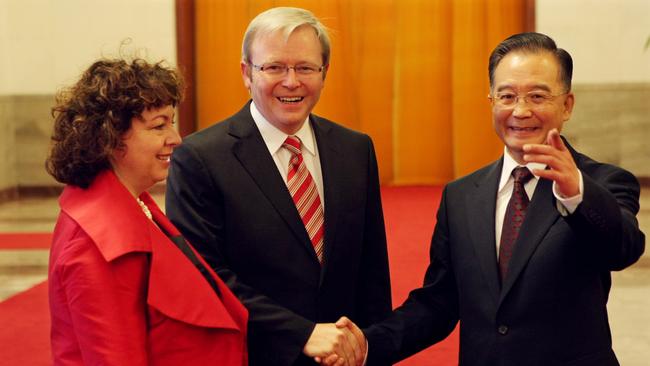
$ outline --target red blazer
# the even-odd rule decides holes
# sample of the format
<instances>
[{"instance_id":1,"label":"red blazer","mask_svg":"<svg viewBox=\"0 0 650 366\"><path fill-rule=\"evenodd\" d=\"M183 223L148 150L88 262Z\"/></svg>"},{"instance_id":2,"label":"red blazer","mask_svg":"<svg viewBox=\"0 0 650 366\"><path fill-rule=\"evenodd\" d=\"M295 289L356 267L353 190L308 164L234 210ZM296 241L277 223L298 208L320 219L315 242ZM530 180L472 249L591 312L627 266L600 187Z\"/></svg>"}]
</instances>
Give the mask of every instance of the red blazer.
<instances>
[{"instance_id":1,"label":"red blazer","mask_svg":"<svg viewBox=\"0 0 650 366\"><path fill-rule=\"evenodd\" d=\"M214 277L220 290L219 296L190 261L155 224L146 217L135 200L110 170L99 175L88 189L67 186L59 199L61 210L54 233L49 265L49 297L52 322L51 337L54 365L232 365L247 366L246 333L248 313L237 299L207 265L210 275ZM150 209L156 223L172 236L180 235L146 191L139 197Z\"/></svg>"}]
</instances>

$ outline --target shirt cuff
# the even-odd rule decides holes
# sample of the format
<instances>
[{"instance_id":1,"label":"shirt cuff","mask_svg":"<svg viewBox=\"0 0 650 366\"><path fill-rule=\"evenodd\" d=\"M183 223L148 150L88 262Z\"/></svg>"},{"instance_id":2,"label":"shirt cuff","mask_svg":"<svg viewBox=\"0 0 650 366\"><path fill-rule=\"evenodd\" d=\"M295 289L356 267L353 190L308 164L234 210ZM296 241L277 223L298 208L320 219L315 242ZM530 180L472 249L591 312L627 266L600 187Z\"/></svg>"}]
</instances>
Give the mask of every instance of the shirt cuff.
<instances>
[{"instance_id":1,"label":"shirt cuff","mask_svg":"<svg viewBox=\"0 0 650 366\"><path fill-rule=\"evenodd\" d=\"M579 194L572 197L565 198L560 195L557 190L557 186L555 182L553 182L552 189L554 195L556 199L556 206L559 212L563 216L567 216L574 213L580 203L582 202L583 198L584 188L582 172L579 169Z\"/></svg>"}]
</instances>

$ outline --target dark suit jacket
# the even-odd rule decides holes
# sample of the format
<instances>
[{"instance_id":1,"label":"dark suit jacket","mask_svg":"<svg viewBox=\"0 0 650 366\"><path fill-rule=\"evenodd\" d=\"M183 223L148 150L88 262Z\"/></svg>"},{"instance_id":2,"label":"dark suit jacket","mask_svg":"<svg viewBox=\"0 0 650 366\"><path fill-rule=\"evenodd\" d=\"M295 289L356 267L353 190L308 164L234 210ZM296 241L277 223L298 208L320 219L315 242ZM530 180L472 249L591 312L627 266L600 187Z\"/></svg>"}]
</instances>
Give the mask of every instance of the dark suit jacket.
<instances>
[{"instance_id":1,"label":"dark suit jacket","mask_svg":"<svg viewBox=\"0 0 650 366\"><path fill-rule=\"evenodd\" d=\"M369 364L373 365L406 357L447 336L460 318L460 365L534 366L565 365L603 366L619 364L613 352L606 308L611 282L610 271L623 269L636 261L644 251L645 241L635 216L639 209L639 184L632 174L615 166L599 163L570 149L583 177L584 185L583 200L574 213L564 218L557 210L551 181L543 179L538 182L511 259L507 276L500 285L496 257L494 221L497 186L503 164L500 160L450 184L445 188L437 216L437 222L431 245L431 262L426 273L423 287L412 292L407 300L387 321L365 330L369 343Z\"/></svg>"},{"instance_id":2,"label":"dark suit jacket","mask_svg":"<svg viewBox=\"0 0 650 366\"><path fill-rule=\"evenodd\" d=\"M344 314L363 326L379 321L389 314L391 309L389 276L385 232L379 190L377 164L371 139L366 135L352 131L314 115L310 116L319 151L324 187L325 219L324 264L321 268L300 217L284 182L253 120L247 103L238 113L224 121L190 136L174 152L167 185L166 210L171 220L212 266L249 310L249 352L251 365L275 365L314 364L300 353L317 322L334 322Z\"/></svg>"}]
</instances>

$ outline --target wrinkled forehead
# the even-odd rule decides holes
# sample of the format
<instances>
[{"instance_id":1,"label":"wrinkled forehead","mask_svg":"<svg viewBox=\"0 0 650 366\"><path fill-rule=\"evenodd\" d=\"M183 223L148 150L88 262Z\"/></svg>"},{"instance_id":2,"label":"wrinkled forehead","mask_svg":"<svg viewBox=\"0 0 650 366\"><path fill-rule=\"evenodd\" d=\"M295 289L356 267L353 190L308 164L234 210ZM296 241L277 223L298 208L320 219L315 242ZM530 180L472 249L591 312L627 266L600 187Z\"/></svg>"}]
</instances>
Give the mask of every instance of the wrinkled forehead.
<instances>
[{"instance_id":1,"label":"wrinkled forehead","mask_svg":"<svg viewBox=\"0 0 650 366\"><path fill-rule=\"evenodd\" d=\"M518 89L520 88L531 89L535 88L551 90L562 85L561 70L558 60L553 53L545 51L527 51L519 50L511 52L504 56L496 67L494 73L494 87L496 91L502 90L506 88Z\"/></svg>"},{"instance_id":2,"label":"wrinkled forehead","mask_svg":"<svg viewBox=\"0 0 650 366\"><path fill-rule=\"evenodd\" d=\"M299 31L303 31L307 32L310 30L312 31L315 37L315 41L319 43L318 36L318 32L311 25L307 24L301 24L303 25L286 26L267 28L262 28L260 29L252 35L251 44L253 46L271 39L275 40L279 40L286 44L291 36Z\"/></svg>"},{"instance_id":3,"label":"wrinkled forehead","mask_svg":"<svg viewBox=\"0 0 650 366\"><path fill-rule=\"evenodd\" d=\"M288 34L285 29L278 29L269 33L260 34L253 38L249 52L249 58L255 58L257 62L261 62L260 58L266 59L263 61L277 61L284 58L299 58L303 61L319 62L323 55L323 47L314 28L308 25L303 25L295 28Z\"/></svg>"}]
</instances>

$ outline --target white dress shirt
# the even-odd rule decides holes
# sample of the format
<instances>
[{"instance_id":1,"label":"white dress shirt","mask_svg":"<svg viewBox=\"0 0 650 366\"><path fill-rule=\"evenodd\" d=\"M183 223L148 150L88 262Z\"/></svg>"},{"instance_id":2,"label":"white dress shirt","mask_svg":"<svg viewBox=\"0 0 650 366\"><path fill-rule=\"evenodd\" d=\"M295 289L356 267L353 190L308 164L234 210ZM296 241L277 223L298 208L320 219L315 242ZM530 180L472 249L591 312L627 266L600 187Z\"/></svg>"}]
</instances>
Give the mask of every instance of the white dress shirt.
<instances>
[{"instance_id":1,"label":"white dress shirt","mask_svg":"<svg viewBox=\"0 0 650 366\"><path fill-rule=\"evenodd\" d=\"M281 176L286 184L291 156L290 152L282 146L288 135L271 124L259 111L256 107L254 101L250 105L250 112L273 159ZM317 144L308 116L299 131L293 135L298 137L301 141L301 149L304 161L316 185L323 209L325 208L324 192L322 174Z\"/></svg>"}]
</instances>

